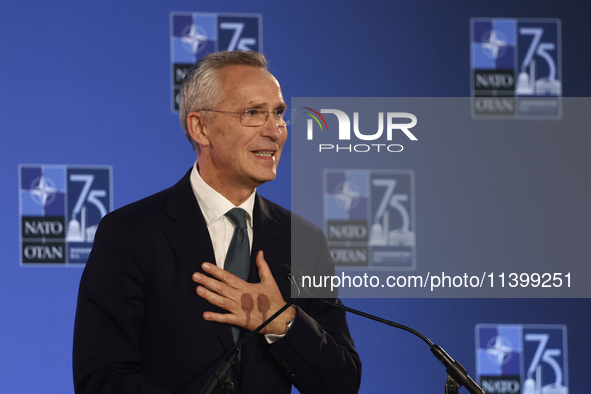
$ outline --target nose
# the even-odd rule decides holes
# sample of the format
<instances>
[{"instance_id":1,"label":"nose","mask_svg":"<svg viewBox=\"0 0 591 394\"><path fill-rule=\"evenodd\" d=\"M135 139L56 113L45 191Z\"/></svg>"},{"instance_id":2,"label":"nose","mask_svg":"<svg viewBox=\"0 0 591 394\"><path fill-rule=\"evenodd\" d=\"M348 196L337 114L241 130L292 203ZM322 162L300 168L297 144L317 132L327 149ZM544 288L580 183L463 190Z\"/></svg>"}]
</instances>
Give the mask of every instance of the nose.
<instances>
[{"instance_id":1,"label":"nose","mask_svg":"<svg viewBox=\"0 0 591 394\"><path fill-rule=\"evenodd\" d=\"M268 113L266 118L265 123L262 127L261 135L266 136L270 138L274 141L279 140L287 131L286 126L282 126L278 125L283 121L277 121L274 116L270 113Z\"/></svg>"}]
</instances>

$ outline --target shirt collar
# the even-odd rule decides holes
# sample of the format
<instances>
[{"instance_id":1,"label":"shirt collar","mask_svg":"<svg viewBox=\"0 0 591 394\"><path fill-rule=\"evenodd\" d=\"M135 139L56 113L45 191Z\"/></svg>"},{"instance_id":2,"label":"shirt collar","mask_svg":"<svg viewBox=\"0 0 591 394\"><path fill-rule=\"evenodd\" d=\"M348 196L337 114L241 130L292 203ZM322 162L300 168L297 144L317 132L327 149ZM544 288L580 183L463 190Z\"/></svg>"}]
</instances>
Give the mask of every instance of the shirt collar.
<instances>
[{"instance_id":1,"label":"shirt collar","mask_svg":"<svg viewBox=\"0 0 591 394\"><path fill-rule=\"evenodd\" d=\"M222 217L231 209L236 207L231 202L206 183L201 177L197 168L197 161L190 174L190 180L193 191L198 202L207 225L209 225ZM252 218L256 192L256 188L245 202L238 206L246 211L247 215L247 225L252 228Z\"/></svg>"}]
</instances>

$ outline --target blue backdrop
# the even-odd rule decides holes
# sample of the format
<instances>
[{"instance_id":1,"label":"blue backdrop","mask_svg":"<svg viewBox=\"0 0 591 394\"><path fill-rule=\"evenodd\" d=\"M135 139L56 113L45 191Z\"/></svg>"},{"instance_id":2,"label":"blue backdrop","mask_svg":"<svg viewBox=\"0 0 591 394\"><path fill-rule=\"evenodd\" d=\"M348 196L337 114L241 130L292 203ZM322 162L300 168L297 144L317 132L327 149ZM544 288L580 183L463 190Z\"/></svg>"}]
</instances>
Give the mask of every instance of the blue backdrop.
<instances>
[{"instance_id":1,"label":"blue backdrop","mask_svg":"<svg viewBox=\"0 0 591 394\"><path fill-rule=\"evenodd\" d=\"M230 1L69 1L5 0L0 8L0 76L1 96L0 123L2 130L0 183L4 190L0 197L0 278L0 393L72 393L71 360L73 321L82 266L23 266L20 262L19 165L112 165L113 207L117 208L174 184L196 159L171 108L170 12L258 13L262 15L263 51L269 59L271 71L281 83L286 101L291 97L469 97L471 93L470 48L470 18L560 18L562 30L562 94L566 97L587 97L591 89L589 42L591 5L581 1L499 1L495 2L385 1L344 2L334 0L279 3L265 0ZM445 349L475 376L475 325L480 323L505 324L566 324L568 335L568 370L570 393L588 393L587 375L589 370L587 331L591 323L589 299L349 299L345 304L419 329ZM349 323L364 365L361 393L372 393L381 390L409 393L442 392L446 374L421 341L407 334L352 316ZM262 195L285 206L290 206L290 160L292 151L286 146L277 180L258 189ZM581 192L589 193L589 180L572 180L581 184ZM583 156L579 165L589 167L591 160ZM588 238L589 230L572 237ZM579 215L590 220L588 208ZM569 150L560 153L569 158Z\"/></svg>"}]
</instances>

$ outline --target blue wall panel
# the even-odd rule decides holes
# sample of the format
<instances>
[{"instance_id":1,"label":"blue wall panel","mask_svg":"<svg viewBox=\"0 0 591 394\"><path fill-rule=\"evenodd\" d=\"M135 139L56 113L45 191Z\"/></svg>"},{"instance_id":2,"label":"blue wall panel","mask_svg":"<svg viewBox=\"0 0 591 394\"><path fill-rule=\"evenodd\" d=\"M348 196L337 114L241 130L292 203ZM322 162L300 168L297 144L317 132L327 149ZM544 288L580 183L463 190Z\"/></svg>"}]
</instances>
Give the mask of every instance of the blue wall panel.
<instances>
[{"instance_id":1,"label":"blue wall panel","mask_svg":"<svg viewBox=\"0 0 591 394\"><path fill-rule=\"evenodd\" d=\"M0 252L0 393L72 393L71 346L77 287L83 267L25 266L20 265L18 168L20 164L112 165L114 209L170 186L180 178L194 162L194 156L180 128L177 115L171 112L169 14L173 12L260 13L263 19L263 49L286 97L466 97L470 95L470 17L559 18L562 23L563 97L587 97L591 90L589 41L591 5L580 1L549 1L493 2L383 1L345 2L333 0L280 3L264 0L232 1L68 1L6 0L0 7L0 125L2 140L0 147ZM587 329L591 323L589 299L523 299L519 300L447 299L345 300L347 304L422 330L475 375L474 326L479 323L564 324L568 327L570 392L587 392L588 358ZM363 394L383 390L403 392L442 392L446 374L422 343L404 333L351 316L351 328L364 363ZM289 145L283 157L277 180L260 188L261 194L285 206L290 206L290 154ZM579 164L589 167L588 158ZM589 218L589 211L580 213Z\"/></svg>"}]
</instances>

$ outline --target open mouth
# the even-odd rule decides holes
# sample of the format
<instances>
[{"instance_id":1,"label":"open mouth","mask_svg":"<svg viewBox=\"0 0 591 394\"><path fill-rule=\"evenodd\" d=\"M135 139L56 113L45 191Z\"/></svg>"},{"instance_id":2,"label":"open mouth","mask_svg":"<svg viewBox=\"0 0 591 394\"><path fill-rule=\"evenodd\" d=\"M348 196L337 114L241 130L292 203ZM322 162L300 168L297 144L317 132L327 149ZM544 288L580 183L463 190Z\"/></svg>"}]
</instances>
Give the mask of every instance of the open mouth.
<instances>
[{"instance_id":1,"label":"open mouth","mask_svg":"<svg viewBox=\"0 0 591 394\"><path fill-rule=\"evenodd\" d=\"M256 156L265 157L273 157L274 153L275 152L269 151L253 151L253 152Z\"/></svg>"}]
</instances>

